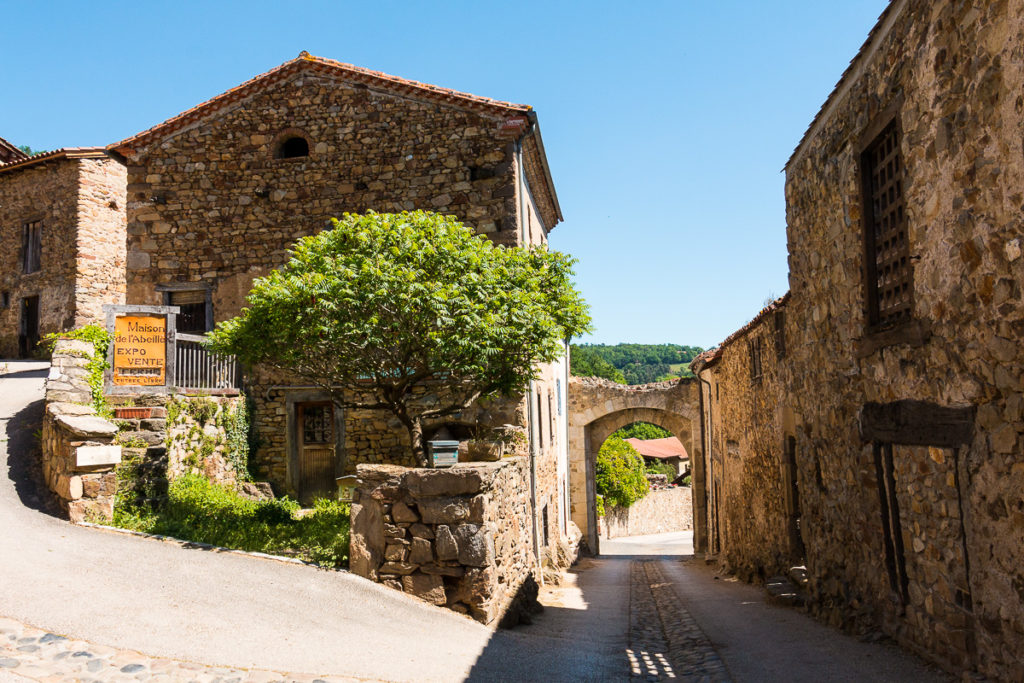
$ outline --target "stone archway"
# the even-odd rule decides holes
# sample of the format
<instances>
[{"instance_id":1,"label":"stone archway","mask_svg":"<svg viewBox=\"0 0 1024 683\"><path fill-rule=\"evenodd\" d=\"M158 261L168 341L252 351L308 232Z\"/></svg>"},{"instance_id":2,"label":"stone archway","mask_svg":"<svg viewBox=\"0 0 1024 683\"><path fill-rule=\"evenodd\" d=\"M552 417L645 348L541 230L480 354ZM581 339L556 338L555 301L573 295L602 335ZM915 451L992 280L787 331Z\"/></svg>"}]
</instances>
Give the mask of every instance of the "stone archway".
<instances>
[{"instance_id":1,"label":"stone archway","mask_svg":"<svg viewBox=\"0 0 1024 683\"><path fill-rule=\"evenodd\" d=\"M602 443L616 430L635 422L649 422L669 430L680 439L690 456L694 513L694 544L697 551L704 551L706 523L706 499L704 465L700 433L699 384L695 378L643 385L627 386L601 379L571 377L569 385L569 415L570 507L572 519L580 529L589 549L595 553L599 552L594 481L594 463L596 454Z\"/></svg>"}]
</instances>

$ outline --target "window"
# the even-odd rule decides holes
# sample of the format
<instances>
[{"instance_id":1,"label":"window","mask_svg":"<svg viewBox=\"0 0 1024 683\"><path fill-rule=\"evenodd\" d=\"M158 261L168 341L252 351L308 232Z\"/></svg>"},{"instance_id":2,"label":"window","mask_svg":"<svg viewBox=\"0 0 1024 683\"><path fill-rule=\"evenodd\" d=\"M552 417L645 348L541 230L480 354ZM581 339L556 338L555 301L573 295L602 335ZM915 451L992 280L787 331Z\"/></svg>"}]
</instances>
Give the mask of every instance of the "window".
<instances>
[{"instance_id":1,"label":"window","mask_svg":"<svg viewBox=\"0 0 1024 683\"><path fill-rule=\"evenodd\" d=\"M869 326L877 329L891 327L910 319L912 312L912 270L903 193L903 169L900 151L901 136L895 117L869 145L863 153L861 161L863 181L865 261L867 318Z\"/></svg>"},{"instance_id":2,"label":"window","mask_svg":"<svg viewBox=\"0 0 1024 683\"><path fill-rule=\"evenodd\" d=\"M4 309L9 308L10 304L10 292L5 291L0 294L0 308Z\"/></svg>"},{"instance_id":3,"label":"window","mask_svg":"<svg viewBox=\"0 0 1024 683\"><path fill-rule=\"evenodd\" d=\"M303 136L296 135L286 137L280 141L275 152L275 158L282 159L309 157L309 143Z\"/></svg>"},{"instance_id":4,"label":"window","mask_svg":"<svg viewBox=\"0 0 1024 683\"><path fill-rule=\"evenodd\" d=\"M750 358L751 379L756 382L759 381L762 375L762 347L760 337L756 337L748 341L748 347Z\"/></svg>"},{"instance_id":5,"label":"window","mask_svg":"<svg viewBox=\"0 0 1024 683\"><path fill-rule=\"evenodd\" d=\"M23 224L22 256L23 254L23 273L35 273L41 269L41 221L36 220Z\"/></svg>"},{"instance_id":6,"label":"window","mask_svg":"<svg viewBox=\"0 0 1024 683\"><path fill-rule=\"evenodd\" d=\"M553 397L549 390L548 395L548 407L549 429L549 440L551 444L554 444L557 431L556 430L556 424L555 409L553 403Z\"/></svg>"},{"instance_id":7,"label":"window","mask_svg":"<svg viewBox=\"0 0 1024 683\"><path fill-rule=\"evenodd\" d=\"M167 301L169 305L176 306L180 309L177 318L176 329L177 333L194 334L203 334L211 329L210 324L212 316L208 316L208 290L194 290L174 291L168 292Z\"/></svg>"}]
</instances>

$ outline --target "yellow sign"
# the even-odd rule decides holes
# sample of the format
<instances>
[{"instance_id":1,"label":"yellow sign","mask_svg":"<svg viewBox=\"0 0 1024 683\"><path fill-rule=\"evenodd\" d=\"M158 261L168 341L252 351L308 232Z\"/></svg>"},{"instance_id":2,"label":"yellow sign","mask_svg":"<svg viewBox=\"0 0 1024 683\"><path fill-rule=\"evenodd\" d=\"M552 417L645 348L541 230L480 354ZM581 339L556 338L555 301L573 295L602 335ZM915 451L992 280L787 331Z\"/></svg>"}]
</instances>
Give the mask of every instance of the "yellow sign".
<instances>
[{"instance_id":1,"label":"yellow sign","mask_svg":"<svg viewBox=\"0 0 1024 683\"><path fill-rule=\"evenodd\" d=\"M114 348L112 381L114 385L161 386L165 385L166 357L166 316L125 316L116 318L113 344Z\"/></svg>"}]
</instances>

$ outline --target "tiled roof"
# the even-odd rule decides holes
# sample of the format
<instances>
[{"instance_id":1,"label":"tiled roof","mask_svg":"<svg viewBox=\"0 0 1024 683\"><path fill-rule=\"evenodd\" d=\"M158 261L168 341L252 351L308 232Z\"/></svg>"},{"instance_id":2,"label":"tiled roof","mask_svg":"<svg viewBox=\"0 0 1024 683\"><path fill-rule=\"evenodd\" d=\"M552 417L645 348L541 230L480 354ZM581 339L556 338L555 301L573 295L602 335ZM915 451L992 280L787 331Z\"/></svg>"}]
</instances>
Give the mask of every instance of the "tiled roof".
<instances>
[{"instance_id":1,"label":"tiled roof","mask_svg":"<svg viewBox=\"0 0 1024 683\"><path fill-rule=\"evenodd\" d=\"M2 173L33 166L51 161L63 159L95 158L107 157L106 149L102 147L69 147L41 153L4 164L0 164L0 173Z\"/></svg>"},{"instance_id":2,"label":"tiled roof","mask_svg":"<svg viewBox=\"0 0 1024 683\"><path fill-rule=\"evenodd\" d=\"M27 156L23 151L11 143L1 137L0 138L0 160L6 157L12 161L19 160ZM1 160L0 163L4 163Z\"/></svg>"},{"instance_id":3,"label":"tiled roof","mask_svg":"<svg viewBox=\"0 0 1024 683\"><path fill-rule=\"evenodd\" d=\"M500 116L525 115L533 110L529 105L517 104L474 95L398 77L329 59L313 56L304 51L298 57L253 78L149 129L113 144L108 148L123 154L128 154L156 138L176 131L209 114L244 98L303 69L335 74L345 79L407 95L454 105L488 114Z\"/></svg>"},{"instance_id":4,"label":"tiled roof","mask_svg":"<svg viewBox=\"0 0 1024 683\"><path fill-rule=\"evenodd\" d=\"M642 456L660 459L666 459L676 457L688 459L688 455L686 449L676 436L666 438L643 440L635 438L629 438L624 440L632 445Z\"/></svg>"},{"instance_id":5,"label":"tiled roof","mask_svg":"<svg viewBox=\"0 0 1024 683\"><path fill-rule=\"evenodd\" d=\"M789 301L791 293L787 292L786 294L772 302L761 310L754 318L745 325L731 334L716 348L709 349L701 353L691 362L689 367L695 374L704 368L713 365L720 359L725 348L741 338L762 322L765 318L784 307Z\"/></svg>"},{"instance_id":6,"label":"tiled roof","mask_svg":"<svg viewBox=\"0 0 1024 683\"><path fill-rule=\"evenodd\" d=\"M810 137L832 102L837 98L839 93L853 77L854 72L857 71L876 44L888 30L888 19L896 17L906 4L905 0L891 0L879 16L878 20L869 33L865 41L842 74L835 86L818 111L785 165L784 169L789 167L797 156L804 144Z\"/></svg>"}]
</instances>

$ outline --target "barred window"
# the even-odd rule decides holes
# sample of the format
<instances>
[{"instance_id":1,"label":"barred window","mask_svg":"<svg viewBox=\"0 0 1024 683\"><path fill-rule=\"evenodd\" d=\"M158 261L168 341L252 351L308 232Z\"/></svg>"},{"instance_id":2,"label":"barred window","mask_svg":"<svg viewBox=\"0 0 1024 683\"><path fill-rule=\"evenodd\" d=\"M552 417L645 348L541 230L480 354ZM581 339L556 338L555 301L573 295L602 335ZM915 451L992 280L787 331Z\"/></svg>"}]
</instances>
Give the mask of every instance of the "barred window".
<instances>
[{"instance_id":1,"label":"barred window","mask_svg":"<svg viewBox=\"0 0 1024 683\"><path fill-rule=\"evenodd\" d=\"M910 319L912 312L912 268L910 256L904 200L904 177L900 148L901 136L895 119L888 124L862 154L867 312L869 326L876 328L889 327Z\"/></svg>"},{"instance_id":2,"label":"barred window","mask_svg":"<svg viewBox=\"0 0 1024 683\"><path fill-rule=\"evenodd\" d=\"M208 303L206 290L185 290L168 292L167 301L169 305L180 307L176 323L176 332L190 334L203 334L210 330L208 323Z\"/></svg>"},{"instance_id":3,"label":"barred window","mask_svg":"<svg viewBox=\"0 0 1024 683\"><path fill-rule=\"evenodd\" d=\"M36 220L23 224L22 256L23 254L23 273L35 273L41 269L41 221Z\"/></svg>"}]
</instances>

